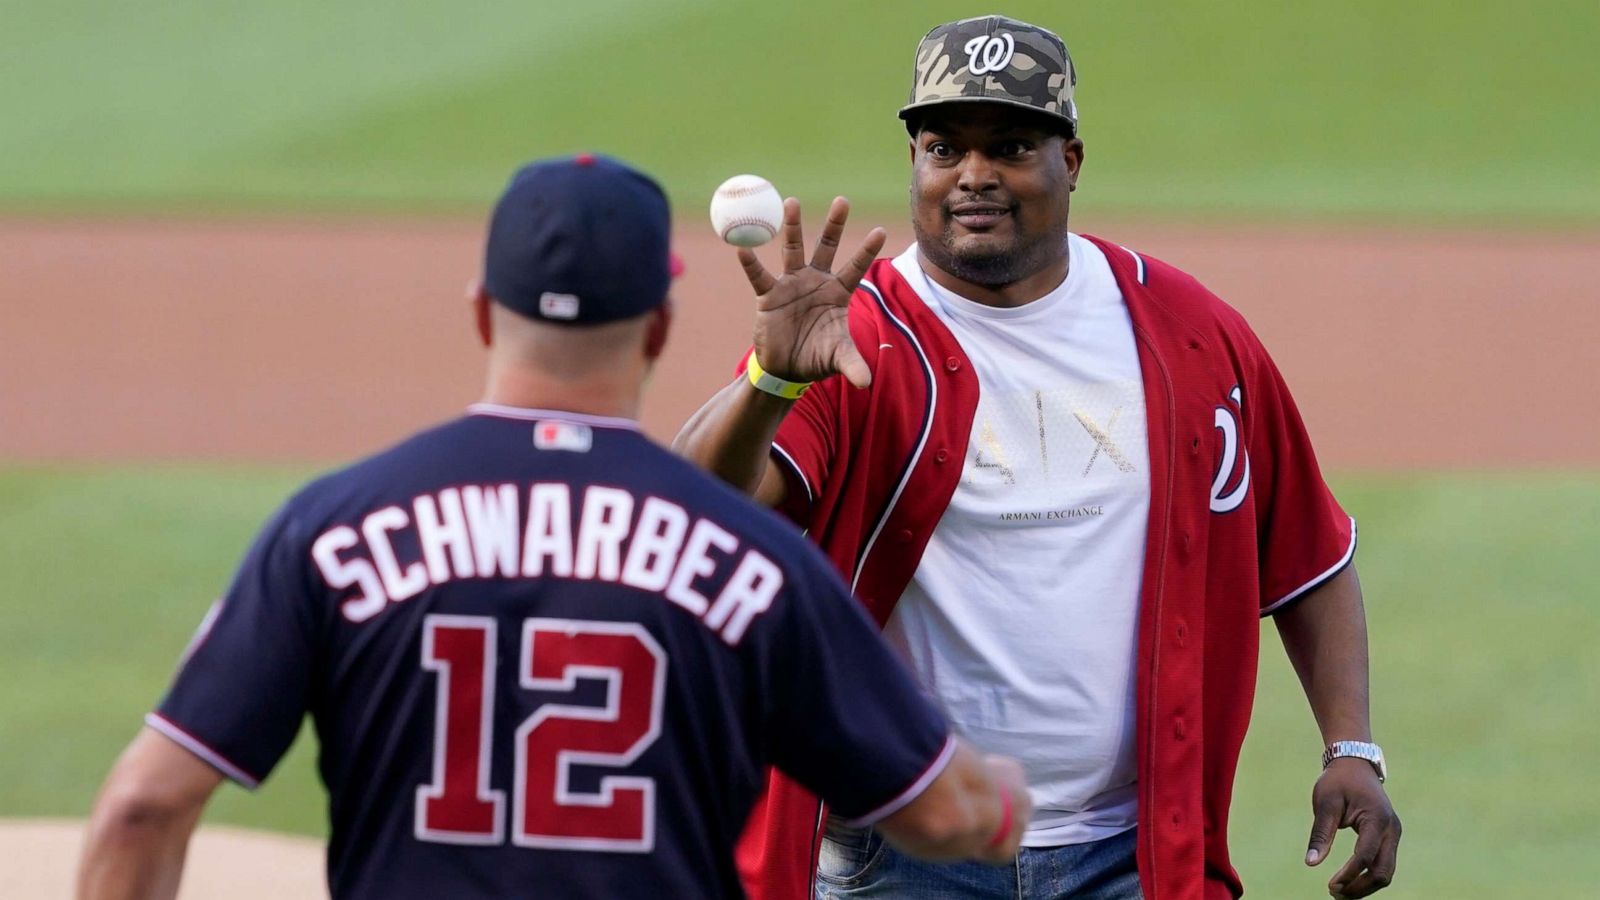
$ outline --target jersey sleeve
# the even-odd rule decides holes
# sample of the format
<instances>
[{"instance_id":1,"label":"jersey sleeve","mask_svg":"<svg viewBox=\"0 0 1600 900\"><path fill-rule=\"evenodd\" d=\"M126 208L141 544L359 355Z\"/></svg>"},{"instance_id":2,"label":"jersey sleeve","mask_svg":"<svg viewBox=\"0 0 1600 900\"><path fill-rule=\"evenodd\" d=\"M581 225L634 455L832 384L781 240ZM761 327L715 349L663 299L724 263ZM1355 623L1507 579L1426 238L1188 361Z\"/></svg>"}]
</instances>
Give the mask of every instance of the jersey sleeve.
<instances>
[{"instance_id":1,"label":"jersey sleeve","mask_svg":"<svg viewBox=\"0 0 1600 900\"><path fill-rule=\"evenodd\" d=\"M146 716L146 723L240 784L252 789L269 774L291 745L307 709L319 628L312 607L305 562L307 550L296 543L289 513L280 511L261 533L242 562L226 594L210 610L187 649L171 688L156 710Z\"/></svg>"},{"instance_id":2,"label":"jersey sleeve","mask_svg":"<svg viewBox=\"0 0 1600 900\"><path fill-rule=\"evenodd\" d=\"M1307 430L1282 375L1265 351L1259 349L1253 383L1245 385L1241 400L1257 497L1255 507L1259 548L1261 614L1277 612L1333 577L1353 561L1356 545L1356 523L1340 506L1322 476Z\"/></svg>"},{"instance_id":3,"label":"jersey sleeve","mask_svg":"<svg viewBox=\"0 0 1600 900\"><path fill-rule=\"evenodd\" d=\"M948 724L893 656L864 612L822 557L808 545L800 545L792 557L802 562L791 567L778 617L768 619L757 633L765 701L765 734L770 763L822 798L853 826L871 824L909 804L943 771L956 747Z\"/></svg>"},{"instance_id":4,"label":"jersey sleeve","mask_svg":"<svg viewBox=\"0 0 1600 900\"><path fill-rule=\"evenodd\" d=\"M770 455L786 479L785 501L778 511L803 528L808 527L812 507L827 477L834 454L842 390L847 385L843 377L831 377L816 383L800 397L780 425ZM744 375L748 353L737 366L737 374Z\"/></svg>"}]
</instances>

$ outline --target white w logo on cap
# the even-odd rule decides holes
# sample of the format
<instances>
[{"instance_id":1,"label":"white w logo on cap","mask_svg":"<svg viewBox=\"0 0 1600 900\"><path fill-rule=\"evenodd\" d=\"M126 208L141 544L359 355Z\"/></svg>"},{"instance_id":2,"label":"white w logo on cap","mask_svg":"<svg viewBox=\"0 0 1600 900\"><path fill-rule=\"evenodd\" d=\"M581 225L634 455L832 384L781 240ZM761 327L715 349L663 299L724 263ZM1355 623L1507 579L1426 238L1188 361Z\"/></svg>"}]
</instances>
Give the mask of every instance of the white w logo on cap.
<instances>
[{"instance_id":1,"label":"white w logo on cap","mask_svg":"<svg viewBox=\"0 0 1600 900\"><path fill-rule=\"evenodd\" d=\"M1014 54L1015 46L1014 38L1008 33L992 36L978 36L970 40L964 45L964 49L969 55L969 72L974 75L981 75L1005 69L1009 64Z\"/></svg>"}]
</instances>

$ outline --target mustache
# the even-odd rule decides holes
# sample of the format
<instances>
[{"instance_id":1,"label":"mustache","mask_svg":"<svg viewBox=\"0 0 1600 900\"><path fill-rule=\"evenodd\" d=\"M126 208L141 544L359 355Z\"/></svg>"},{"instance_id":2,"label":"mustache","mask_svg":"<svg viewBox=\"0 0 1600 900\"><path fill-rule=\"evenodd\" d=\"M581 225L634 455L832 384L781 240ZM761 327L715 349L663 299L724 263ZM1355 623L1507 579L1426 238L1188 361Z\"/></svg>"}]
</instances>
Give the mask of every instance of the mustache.
<instances>
[{"instance_id":1,"label":"mustache","mask_svg":"<svg viewBox=\"0 0 1600 900\"><path fill-rule=\"evenodd\" d=\"M986 208L1001 209L1009 211L1014 210L1016 206L1012 198L998 193L978 193L949 197L941 203L941 210L947 216L952 215L955 211L976 208Z\"/></svg>"}]
</instances>

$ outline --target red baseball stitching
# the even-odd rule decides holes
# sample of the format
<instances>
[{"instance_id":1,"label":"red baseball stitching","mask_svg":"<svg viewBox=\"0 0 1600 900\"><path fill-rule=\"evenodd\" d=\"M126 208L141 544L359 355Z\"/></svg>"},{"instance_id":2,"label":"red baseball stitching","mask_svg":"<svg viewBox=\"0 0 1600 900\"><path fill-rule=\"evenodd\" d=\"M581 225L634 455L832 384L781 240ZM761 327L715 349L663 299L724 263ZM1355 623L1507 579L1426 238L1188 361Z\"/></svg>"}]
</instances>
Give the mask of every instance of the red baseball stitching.
<instances>
[{"instance_id":1,"label":"red baseball stitching","mask_svg":"<svg viewBox=\"0 0 1600 900\"><path fill-rule=\"evenodd\" d=\"M761 193L771 187L770 183L758 186L748 186L727 188L721 189L717 192L718 196L731 199Z\"/></svg>"},{"instance_id":2,"label":"red baseball stitching","mask_svg":"<svg viewBox=\"0 0 1600 900\"><path fill-rule=\"evenodd\" d=\"M730 220L725 224L719 236L725 239L729 231L736 227L743 225L758 225L762 227L772 235L776 236L776 229L769 223L761 219L753 217L742 217Z\"/></svg>"}]
</instances>

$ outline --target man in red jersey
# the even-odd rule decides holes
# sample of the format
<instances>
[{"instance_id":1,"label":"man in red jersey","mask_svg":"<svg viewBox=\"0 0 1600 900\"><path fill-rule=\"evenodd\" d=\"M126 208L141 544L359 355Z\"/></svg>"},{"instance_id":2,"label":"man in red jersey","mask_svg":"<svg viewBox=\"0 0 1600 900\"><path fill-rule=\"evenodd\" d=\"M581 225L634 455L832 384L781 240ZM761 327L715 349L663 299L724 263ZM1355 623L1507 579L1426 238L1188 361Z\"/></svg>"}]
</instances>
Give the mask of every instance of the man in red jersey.
<instances>
[{"instance_id":1,"label":"man in red jersey","mask_svg":"<svg viewBox=\"0 0 1600 900\"><path fill-rule=\"evenodd\" d=\"M777 777L742 847L746 885L763 900L820 896L1221 900L1243 892L1225 842L1233 779L1253 700L1260 617L1273 614L1325 740L1307 863L1322 863L1340 826L1357 830L1355 851L1328 883L1335 896L1365 897L1393 876L1400 826L1383 789L1384 761L1370 734L1364 610L1354 567L1355 527L1324 483L1300 417L1276 367L1243 318L1182 271L1117 244L1069 231L1068 212L1084 158L1074 94L1076 72L1060 38L1045 29L992 15L938 26L918 46L910 103L899 112L911 135L913 247L870 265L861 279L829 273L848 209L835 200L812 260L805 260L798 203L786 203L781 273L771 274L749 250L739 256L758 299L753 346L738 377L686 424L676 448L809 530L960 733L982 748L1022 759L1037 804L1018 860L1009 868L922 864L881 846L877 834L819 818L817 800ZM872 231L859 253L876 257L885 236Z\"/></svg>"}]
</instances>

